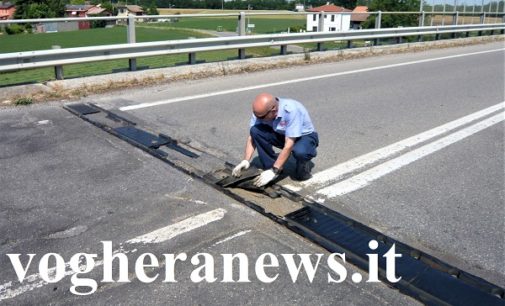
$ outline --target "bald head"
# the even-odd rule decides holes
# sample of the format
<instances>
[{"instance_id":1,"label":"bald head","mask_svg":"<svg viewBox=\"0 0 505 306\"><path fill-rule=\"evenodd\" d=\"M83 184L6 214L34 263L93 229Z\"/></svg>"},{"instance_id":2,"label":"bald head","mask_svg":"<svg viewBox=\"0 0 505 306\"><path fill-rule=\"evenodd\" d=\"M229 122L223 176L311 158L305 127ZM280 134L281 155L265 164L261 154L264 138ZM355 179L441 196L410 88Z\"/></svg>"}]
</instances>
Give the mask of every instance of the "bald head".
<instances>
[{"instance_id":1,"label":"bald head","mask_svg":"<svg viewBox=\"0 0 505 306\"><path fill-rule=\"evenodd\" d=\"M272 110L276 104L276 100L274 96L268 93L260 93L255 99L252 104L253 111L254 113L257 117L261 117L265 116L268 112Z\"/></svg>"}]
</instances>

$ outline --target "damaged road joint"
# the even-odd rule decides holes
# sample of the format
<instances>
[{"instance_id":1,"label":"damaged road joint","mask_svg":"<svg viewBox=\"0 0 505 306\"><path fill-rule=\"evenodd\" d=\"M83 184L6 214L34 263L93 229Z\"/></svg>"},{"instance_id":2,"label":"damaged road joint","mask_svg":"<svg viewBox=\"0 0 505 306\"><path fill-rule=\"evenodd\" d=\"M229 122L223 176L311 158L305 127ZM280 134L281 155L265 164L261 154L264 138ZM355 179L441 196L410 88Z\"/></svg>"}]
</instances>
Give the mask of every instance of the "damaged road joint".
<instances>
[{"instance_id":1,"label":"damaged road joint","mask_svg":"<svg viewBox=\"0 0 505 306\"><path fill-rule=\"evenodd\" d=\"M265 188L258 188L251 185L251 180L259 174L259 170L253 167L238 178L231 177L232 164L210 154L210 150L201 147L197 149L183 144L167 135L152 133L116 113L91 104L70 104L63 107L80 118L144 151L186 174L198 179L218 191L249 207L298 234L316 243L333 253L345 253L348 261L364 271L369 271L368 244L374 239L378 244L376 251L380 259L378 265L379 279L389 286L426 304L433 305L505 305L504 289L483 279L466 272L423 252L398 241L363 224L328 208L312 200L276 184ZM401 256L397 262L396 274L402 279L394 284L386 279L386 263L382 256L394 245Z\"/></svg>"}]
</instances>

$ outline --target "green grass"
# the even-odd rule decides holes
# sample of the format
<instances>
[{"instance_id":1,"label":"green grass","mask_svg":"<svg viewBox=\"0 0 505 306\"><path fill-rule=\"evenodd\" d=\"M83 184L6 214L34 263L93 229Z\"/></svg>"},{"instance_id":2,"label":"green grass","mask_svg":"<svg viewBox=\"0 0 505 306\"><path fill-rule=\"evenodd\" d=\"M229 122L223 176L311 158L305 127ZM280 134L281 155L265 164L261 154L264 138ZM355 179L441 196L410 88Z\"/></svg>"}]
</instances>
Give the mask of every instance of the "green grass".
<instances>
[{"instance_id":1,"label":"green grass","mask_svg":"<svg viewBox=\"0 0 505 306\"><path fill-rule=\"evenodd\" d=\"M33 103L33 100L31 98L27 97L25 97L17 99L14 103L16 106L25 105L29 105Z\"/></svg>"},{"instance_id":2,"label":"green grass","mask_svg":"<svg viewBox=\"0 0 505 306\"><path fill-rule=\"evenodd\" d=\"M125 27L120 26L108 29L103 28L86 30L54 33L22 34L16 35L0 35L0 53L51 49L52 45L58 45L65 48L114 44L119 44L127 42ZM144 42L166 40L184 39L190 37L208 37L208 35L189 30L179 29L163 29L136 27L136 42Z\"/></svg>"},{"instance_id":3,"label":"green grass","mask_svg":"<svg viewBox=\"0 0 505 306\"><path fill-rule=\"evenodd\" d=\"M36 50L50 49L52 45L59 45L63 48L97 45L126 43L126 28L118 27L110 29L95 29L69 32L37 34L5 35L0 36L0 53ZM117 71L125 71L128 67L128 59L80 64L64 65L64 78L73 78L94 75L105 74ZM54 68L50 67L13 72L0 73L0 86L27 83L43 82L54 79ZM137 27L136 32L137 41L142 42L163 40L184 39L191 37L209 37L204 34L190 30L178 29L165 29ZM168 67L187 62L188 58L186 54L174 55L137 58L137 66L153 68ZM221 61L237 57L237 50L226 50L224 51L203 52L197 54L197 61L203 60L207 62ZM251 48L246 51L247 55L256 57L269 56L277 52L273 49L267 47L263 48Z\"/></svg>"},{"instance_id":4,"label":"green grass","mask_svg":"<svg viewBox=\"0 0 505 306\"><path fill-rule=\"evenodd\" d=\"M115 44L127 43L126 27L118 26L109 29L102 28L86 30L66 32L11 35L0 35L0 53L5 53L51 49L54 44L66 48ZM225 31L236 31L237 23L237 18L182 18L176 23L138 23L136 29L136 42L142 42L184 39L191 37L200 38L211 36L204 33L192 30L194 29L215 30L220 27ZM114 60L108 61L64 66L64 78L71 78L110 73L116 71L125 71L128 67L128 60ZM302 26L306 23L304 16L265 16L260 18L252 17L247 19L248 23L255 23L254 33L273 33L286 31L289 26ZM14 72L0 73L0 86L27 83L43 82L54 79L54 67L25 70ZM137 66L153 68L168 67L187 62L187 55L160 56L137 59ZM222 61L237 57L237 50L227 50L223 51L206 52L197 54L197 60L209 62ZM255 57L270 56L279 52L271 48L247 48L247 55Z\"/></svg>"},{"instance_id":5,"label":"green grass","mask_svg":"<svg viewBox=\"0 0 505 306\"><path fill-rule=\"evenodd\" d=\"M80 77L95 75L106 74L113 72L124 71L128 70L128 60L113 60L109 61L68 65L64 66L64 76L66 79ZM0 86L11 85L25 83L34 83L54 80L54 68L38 68L40 69L25 70L14 72L4 73L0 73ZM137 67L141 68L143 67L156 68L169 67L187 63L188 58L186 54L172 55L151 57L137 58ZM231 58L237 58L237 50L227 50L223 51L202 52L197 54L197 61L213 62L218 61L224 61ZM247 56L259 57L270 56L279 52L270 48L251 48L246 51Z\"/></svg>"},{"instance_id":6,"label":"green grass","mask_svg":"<svg viewBox=\"0 0 505 306\"><path fill-rule=\"evenodd\" d=\"M206 17L204 18L180 18L178 22L171 22L150 24L146 24L146 26L161 26L181 28L199 29L216 31L219 28L224 31L235 32L238 24L237 17ZM283 19L281 15L277 18L271 18L274 16L269 16L267 17L248 17L246 21L249 24L254 24L255 26L252 30L253 33L261 34L286 32L289 27L294 26L305 26L305 16L300 16L295 19L293 15Z\"/></svg>"}]
</instances>

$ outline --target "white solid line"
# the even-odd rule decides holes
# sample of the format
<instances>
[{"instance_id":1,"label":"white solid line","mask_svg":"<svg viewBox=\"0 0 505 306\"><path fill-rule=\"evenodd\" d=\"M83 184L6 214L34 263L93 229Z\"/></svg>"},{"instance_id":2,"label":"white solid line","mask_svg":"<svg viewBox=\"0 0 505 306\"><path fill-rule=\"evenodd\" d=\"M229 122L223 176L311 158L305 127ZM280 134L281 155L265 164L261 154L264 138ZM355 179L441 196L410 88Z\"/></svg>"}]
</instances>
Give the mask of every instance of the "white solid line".
<instances>
[{"instance_id":1,"label":"white solid line","mask_svg":"<svg viewBox=\"0 0 505 306\"><path fill-rule=\"evenodd\" d=\"M317 191L318 194L322 194L329 198L343 195L357 190L366 186L371 182L383 176L426 156L444 148L454 143L505 120L505 112L486 119L426 145L388 161L343 181Z\"/></svg>"},{"instance_id":2,"label":"white solid line","mask_svg":"<svg viewBox=\"0 0 505 306\"><path fill-rule=\"evenodd\" d=\"M177 223L138 237L129 240L125 242L126 244L143 243L158 243L166 241L179 235L200 227L223 218L226 212L224 209L217 209L192 217L188 218ZM15 287L12 281L0 285L0 301L12 298L27 292L47 285L48 283L41 278L40 274L36 273L26 277L23 286ZM65 264L65 277L76 273L70 269L70 265L67 261ZM114 250L114 254L119 252L124 253L134 252L131 250L125 250L121 248L120 250ZM95 263L94 268L103 265L103 261L98 259ZM49 269L49 275L55 272L55 267ZM17 280L16 283L20 284Z\"/></svg>"},{"instance_id":3,"label":"white solid line","mask_svg":"<svg viewBox=\"0 0 505 306\"><path fill-rule=\"evenodd\" d=\"M185 233L195 229L206 225L212 222L217 221L223 218L226 212L226 210L220 208L184 220L172 225L162 228L141 236L125 241L129 244L136 243L159 243L173 238L183 233Z\"/></svg>"},{"instance_id":4,"label":"white solid line","mask_svg":"<svg viewBox=\"0 0 505 306\"><path fill-rule=\"evenodd\" d=\"M476 55L501 51L505 50L505 48L499 48L501 49L496 49L470 53L454 55L408 62L361 69L316 76L290 80L278 82L257 85L209 93L175 98L161 101L145 103L120 107L119 110L126 111L150 107L174 103L191 100L229 94L239 92L283 85L309 81L345 75L391 68L392 68L415 64L442 60L461 57Z\"/></svg>"},{"instance_id":5,"label":"white solid line","mask_svg":"<svg viewBox=\"0 0 505 306\"><path fill-rule=\"evenodd\" d=\"M500 103L450 122L413 136L387 146L357 157L327 169L314 174L312 178L300 184L305 187L314 185L319 186L333 182L338 180L345 175L353 172L371 164L392 156L404 150L414 146L455 129L499 110L505 108L505 101Z\"/></svg>"},{"instance_id":6,"label":"white solid line","mask_svg":"<svg viewBox=\"0 0 505 306\"><path fill-rule=\"evenodd\" d=\"M246 231L241 231L231 236L224 238L224 239L217 242L212 245L215 246L231 240L244 235L252 231L250 230L244 230Z\"/></svg>"}]
</instances>

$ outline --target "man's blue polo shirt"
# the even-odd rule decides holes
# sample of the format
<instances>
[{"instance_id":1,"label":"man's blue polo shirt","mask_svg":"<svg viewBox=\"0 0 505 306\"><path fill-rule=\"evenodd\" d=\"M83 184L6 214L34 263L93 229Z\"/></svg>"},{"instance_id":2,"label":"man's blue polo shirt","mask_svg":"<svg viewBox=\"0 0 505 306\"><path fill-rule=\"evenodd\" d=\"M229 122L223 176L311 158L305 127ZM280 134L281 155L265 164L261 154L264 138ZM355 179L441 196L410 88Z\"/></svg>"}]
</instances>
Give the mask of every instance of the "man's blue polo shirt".
<instances>
[{"instance_id":1,"label":"man's blue polo shirt","mask_svg":"<svg viewBox=\"0 0 505 306\"><path fill-rule=\"evenodd\" d=\"M251 127L257 124L266 124L272 127L274 131L288 137L295 138L310 134L315 131L315 130L308 113L304 106L296 100L283 98L278 98L279 107L277 117L273 120L267 120L257 119L253 113L250 122L250 127Z\"/></svg>"}]
</instances>

